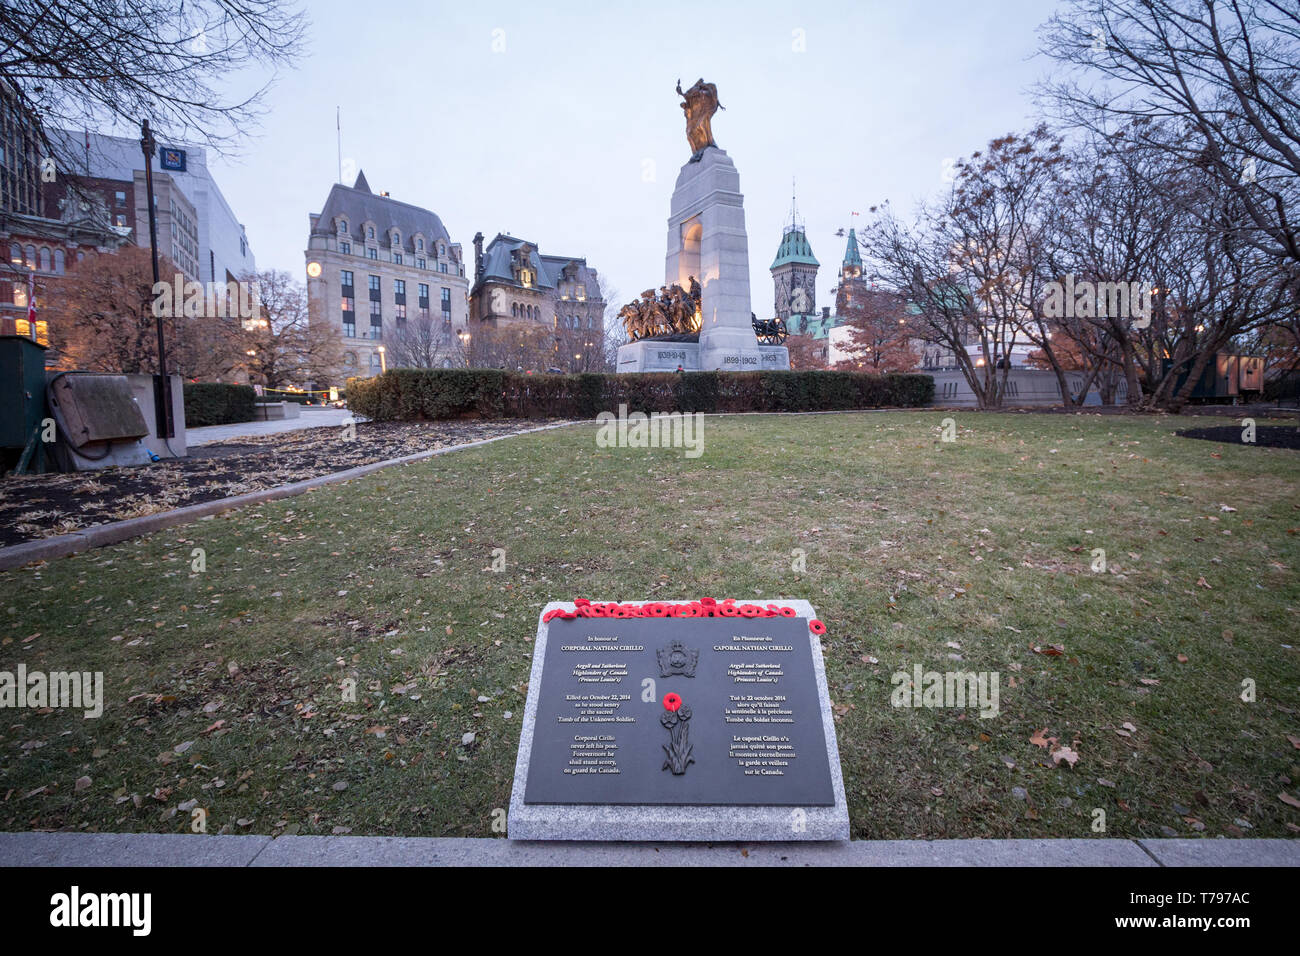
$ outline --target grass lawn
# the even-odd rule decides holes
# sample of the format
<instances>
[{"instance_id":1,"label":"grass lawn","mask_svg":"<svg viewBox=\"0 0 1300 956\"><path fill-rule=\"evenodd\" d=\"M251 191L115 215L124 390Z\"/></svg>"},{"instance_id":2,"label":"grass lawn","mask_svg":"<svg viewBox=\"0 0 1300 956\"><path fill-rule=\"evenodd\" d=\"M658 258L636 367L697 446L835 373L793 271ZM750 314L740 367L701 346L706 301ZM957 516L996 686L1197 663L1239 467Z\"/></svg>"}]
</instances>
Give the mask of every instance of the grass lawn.
<instances>
[{"instance_id":1,"label":"grass lawn","mask_svg":"<svg viewBox=\"0 0 1300 956\"><path fill-rule=\"evenodd\" d=\"M1203 419L915 412L707 418L703 457L687 460L679 450L598 449L593 424L524 436L0 576L0 669L105 671L104 716L14 708L0 712L0 830L189 831L191 806L206 808L208 832L492 836L493 809L507 807L538 611L553 599L808 598L829 628L823 639L854 838L1294 835L1300 827L1300 493L1300 452L1175 438ZM891 707L892 673L927 669L999 673L1001 713ZM1056 766L1034 735L1072 747L1078 763ZM955 443L940 442L940 421L951 414L959 426ZM343 702L340 682L356 679L356 703ZM192 549L205 549L206 571L191 571ZM792 550L806 551L806 573L792 572ZM1092 549L1105 549L1106 571L1092 571ZM495 548L505 549L505 571L491 571ZM1105 811L1105 834L1093 830L1096 808Z\"/></svg>"}]
</instances>

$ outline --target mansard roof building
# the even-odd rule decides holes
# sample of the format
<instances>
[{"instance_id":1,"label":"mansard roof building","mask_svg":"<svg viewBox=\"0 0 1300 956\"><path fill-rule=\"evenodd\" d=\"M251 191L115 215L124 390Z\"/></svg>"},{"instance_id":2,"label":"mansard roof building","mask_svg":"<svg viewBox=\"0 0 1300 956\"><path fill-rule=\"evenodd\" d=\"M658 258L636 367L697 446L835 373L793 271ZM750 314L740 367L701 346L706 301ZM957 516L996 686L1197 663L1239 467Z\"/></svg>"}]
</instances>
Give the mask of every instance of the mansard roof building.
<instances>
[{"instance_id":1,"label":"mansard roof building","mask_svg":"<svg viewBox=\"0 0 1300 956\"><path fill-rule=\"evenodd\" d=\"M474 280L470 293L470 332L526 328L553 333L555 358L553 365L566 370L585 370L599 366L603 359L604 316L606 304L600 288L598 272L582 257L543 254L536 243L506 234L499 233L484 247L481 232L474 236L475 260Z\"/></svg>"},{"instance_id":2,"label":"mansard roof building","mask_svg":"<svg viewBox=\"0 0 1300 956\"><path fill-rule=\"evenodd\" d=\"M436 345L424 349L426 359L443 368L463 365L468 319L468 283L459 243L454 243L439 216L433 211L391 198L386 192L373 193L362 171L352 187L336 183L331 188L320 213L311 214L306 259L308 294L312 320L334 324L343 334L344 376L373 376L389 366L384 340L400 340L408 331L408 321L434 325Z\"/></svg>"}]
</instances>

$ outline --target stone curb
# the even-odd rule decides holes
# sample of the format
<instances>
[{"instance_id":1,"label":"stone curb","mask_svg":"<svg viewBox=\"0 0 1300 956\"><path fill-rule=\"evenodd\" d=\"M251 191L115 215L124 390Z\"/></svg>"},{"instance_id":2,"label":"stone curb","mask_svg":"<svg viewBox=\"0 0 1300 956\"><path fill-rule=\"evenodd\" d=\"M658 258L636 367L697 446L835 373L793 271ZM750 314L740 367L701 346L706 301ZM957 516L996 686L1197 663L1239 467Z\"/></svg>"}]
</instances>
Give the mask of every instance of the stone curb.
<instances>
[{"instance_id":1,"label":"stone curb","mask_svg":"<svg viewBox=\"0 0 1300 956\"><path fill-rule=\"evenodd\" d=\"M822 843L721 843L717 844L524 842L502 839L321 836L285 836L35 832L0 834L0 866L676 866L1071 866L1104 867L1117 866L1300 866L1300 839L1078 839L858 841Z\"/></svg>"},{"instance_id":2,"label":"stone curb","mask_svg":"<svg viewBox=\"0 0 1300 956\"><path fill-rule=\"evenodd\" d=\"M562 422L466 443L428 450L397 458L373 463L272 488L200 503L156 514L117 521L66 534L0 548L0 571L10 570L35 561L45 561L112 544L223 512L278 499L302 494L315 488L351 480L389 467L417 462L439 455L473 448L522 435L571 426L582 422Z\"/></svg>"}]
</instances>

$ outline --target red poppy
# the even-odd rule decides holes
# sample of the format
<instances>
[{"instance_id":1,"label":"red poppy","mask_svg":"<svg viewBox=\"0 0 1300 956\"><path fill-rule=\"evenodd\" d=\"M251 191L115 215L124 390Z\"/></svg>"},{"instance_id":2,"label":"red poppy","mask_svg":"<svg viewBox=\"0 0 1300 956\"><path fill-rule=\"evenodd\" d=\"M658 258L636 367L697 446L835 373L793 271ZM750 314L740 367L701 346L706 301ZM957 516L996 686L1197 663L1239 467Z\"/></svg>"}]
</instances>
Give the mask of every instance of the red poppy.
<instances>
[{"instance_id":1,"label":"red poppy","mask_svg":"<svg viewBox=\"0 0 1300 956\"><path fill-rule=\"evenodd\" d=\"M792 617L796 616L796 611L792 608L787 606L785 607L780 607L779 610L780 614L785 617Z\"/></svg>"},{"instance_id":2,"label":"red poppy","mask_svg":"<svg viewBox=\"0 0 1300 956\"><path fill-rule=\"evenodd\" d=\"M818 619L811 619L809 623L809 628L814 634L821 635L826 632L826 626Z\"/></svg>"},{"instance_id":3,"label":"red poppy","mask_svg":"<svg viewBox=\"0 0 1300 956\"><path fill-rule=\"evenodd\" d=\"M668 711L675 712L682 706L682 698L677 693L667 693L663 700L664 706Z\"/></svg>"}]
</instances>

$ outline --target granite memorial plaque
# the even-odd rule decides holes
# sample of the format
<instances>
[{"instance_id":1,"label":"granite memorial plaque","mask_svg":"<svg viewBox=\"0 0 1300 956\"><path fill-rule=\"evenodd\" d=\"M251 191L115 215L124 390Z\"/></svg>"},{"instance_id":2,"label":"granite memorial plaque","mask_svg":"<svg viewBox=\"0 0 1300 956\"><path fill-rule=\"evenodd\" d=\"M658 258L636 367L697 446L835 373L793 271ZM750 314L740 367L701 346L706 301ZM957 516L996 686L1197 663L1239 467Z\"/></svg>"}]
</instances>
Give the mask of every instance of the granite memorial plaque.
<instances>
[{"instance_id":1,"label":"granite memorial plaque","mask_svg":"<svg viewBox=\"0 0 1300 956\"><path fill-rule=\"evenodd\" d=\"M508 824L511 839L694 840L823 840L848 838L847 812L819 639L809 628L814 614L807 602L782 601L788 616L642 617L581 617L544 620L539 627ZM555 603L546 608L570 611L575 605Z\"/></svg>"}]
</instances>

